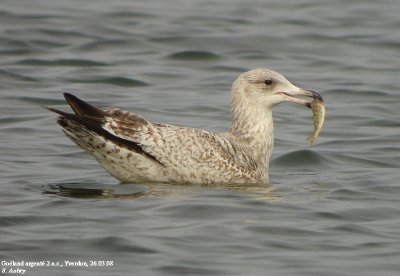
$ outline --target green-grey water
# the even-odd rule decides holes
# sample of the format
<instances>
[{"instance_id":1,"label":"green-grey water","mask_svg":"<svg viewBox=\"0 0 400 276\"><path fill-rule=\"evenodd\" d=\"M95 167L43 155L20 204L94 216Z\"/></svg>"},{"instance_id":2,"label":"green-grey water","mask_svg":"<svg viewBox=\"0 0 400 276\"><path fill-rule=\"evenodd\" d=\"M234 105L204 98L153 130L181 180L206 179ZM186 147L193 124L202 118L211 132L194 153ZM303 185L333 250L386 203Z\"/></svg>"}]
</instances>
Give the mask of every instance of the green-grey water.
<instances>
[{"instance_id":1,"label":"green-grey water","mask_svg":"<svg viewBox=\"0 0 400 276\"><path fill-rule=\"evenodd\" d=\"M400 94L400 36L399 1L221 1L20 1L4 0L0 6L0 188L0 269L26 269L25 275L397 275L400 269ZM241 72L264 66L282 73L298 86L319 91L326 101L327 113L326 124L316 144L310 147L306 139L312 130L312 113L304 108L287 103L275 107L275 146L270 171L271 187L210 187L167 185L120 184L110 176L90 157L64 136L56 122L56 116L43 109L43 105L66 109L61 93L67 91L102 107L115 106L138 113L147 119L165 123L203 128L218 132L226 131L230 125L230 85ZM65 261L88 262L88 266L66 266ZM29 267L28 262L45 262L43 266ZM62 268L46 262L61 262ZM25 265L9 264L24 260Z\"/></svg>"}]
</instances>

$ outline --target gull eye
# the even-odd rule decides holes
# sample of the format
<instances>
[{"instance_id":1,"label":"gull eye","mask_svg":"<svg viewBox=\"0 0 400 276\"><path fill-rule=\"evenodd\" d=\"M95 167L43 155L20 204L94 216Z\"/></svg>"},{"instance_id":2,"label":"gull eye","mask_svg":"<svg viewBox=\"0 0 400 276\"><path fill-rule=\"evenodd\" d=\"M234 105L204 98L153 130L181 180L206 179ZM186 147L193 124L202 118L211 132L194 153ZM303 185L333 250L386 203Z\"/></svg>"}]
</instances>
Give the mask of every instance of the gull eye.
<instances>
[{"instance_id":1,"label":"gull eye","mask_svg":"<svg viewBox=\"0 0 400 276\"><path fill-rule=\"evenodd\" d=\"M264 81L264 84L268 86L272 84L274 82L270 79L268 79Z\"/></svg>"}]
</instances>

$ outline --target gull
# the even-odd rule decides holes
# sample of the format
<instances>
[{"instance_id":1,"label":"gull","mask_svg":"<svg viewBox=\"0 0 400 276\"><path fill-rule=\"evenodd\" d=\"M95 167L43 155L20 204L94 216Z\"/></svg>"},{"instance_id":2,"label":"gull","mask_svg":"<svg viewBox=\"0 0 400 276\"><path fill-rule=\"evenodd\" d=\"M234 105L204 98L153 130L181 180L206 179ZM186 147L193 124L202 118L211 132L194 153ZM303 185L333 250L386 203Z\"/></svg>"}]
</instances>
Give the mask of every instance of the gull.
<instances>
[{"instance_id":1,"label":"gull","mask_svg":"<svg viewBox=\"0 0 400 276\"><path fill-rule=\"evenodd\" d=\"M269 164L274 142L274 131L272 111L273 107L283 102L293 102L310 108L310 102L297 97L305 96L323 100L317 92L297 87L280 74L268 69L261 68L242 73L233 84L231 91L231 102L232 124L228 132L218 134L202 129L177 126L148 121L134 113L117 108L101 109L91 105L68 93L64 93L65 99L75 113L69 113L48 107L44 107L58 114L58 123L69 138L98 161L106 171L123 183L170 183L193 184L269 184Z\"/></svg>"}]
</instances>

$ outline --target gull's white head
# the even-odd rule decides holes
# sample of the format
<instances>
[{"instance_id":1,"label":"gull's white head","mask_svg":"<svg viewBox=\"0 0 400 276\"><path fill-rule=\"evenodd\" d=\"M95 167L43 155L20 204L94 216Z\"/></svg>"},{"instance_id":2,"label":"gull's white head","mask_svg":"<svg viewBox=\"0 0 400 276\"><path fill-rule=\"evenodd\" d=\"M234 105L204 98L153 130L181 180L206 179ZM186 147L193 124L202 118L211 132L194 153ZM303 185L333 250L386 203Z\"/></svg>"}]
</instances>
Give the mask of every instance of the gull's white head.
<instances>
[{"instance_id":1,"label":"gull's white head","mask_svg":"<svg viewBox=\"0 0 400 276\"><path fill-rule=\"evenodd\" d=\"M317 93L313 91L303 89L296 86L289 82L285 77L278 73L268 69L261 68L246 72L240 75L233 85L232 90L232 97L233 103L247 103L256 107L271 108L275 105L287 101L298 103L307 107L310 107L310 103L295 96L306 96L316 98L322 100L321 96Z\"/></svg>"}]
</instances>

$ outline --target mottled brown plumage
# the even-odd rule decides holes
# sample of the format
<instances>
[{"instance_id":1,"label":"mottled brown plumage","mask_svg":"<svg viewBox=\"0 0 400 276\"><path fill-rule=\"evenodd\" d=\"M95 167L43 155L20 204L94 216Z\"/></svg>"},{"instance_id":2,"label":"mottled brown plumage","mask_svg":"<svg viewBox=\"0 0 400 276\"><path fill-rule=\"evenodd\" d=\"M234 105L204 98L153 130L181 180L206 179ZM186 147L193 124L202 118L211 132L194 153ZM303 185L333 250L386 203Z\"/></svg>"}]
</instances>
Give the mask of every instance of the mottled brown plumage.
<instances>
[{"instance_id":1,"label":"mottled brown plumage","mask_svg":"<svg viewBox=\"0 0 400 276\"><path fill-rule=\"evenodd\" d=\"M184 183L268 183L268 173L269 161L273 146L273 130L272 107L280 102L287 101L296 102L308 107L310 103L293 96L300 95L320 97L317 93L298 88L285 79L282 75L267 69L258 69L241 74L232 87L232 126L228 133L217 134L204 130L156 123L148 121L133 113L115 108L102 110L87 103L68 93L64 94L67 102L76 114L67 113L51 108L47 108L60 115L58 122L63 128L66 135L82 148L94 156L107 171L122 182L161 182Z\"/></svg>"}]
</instances>

